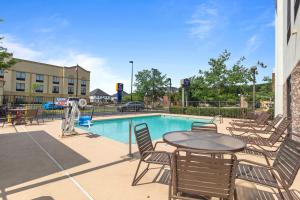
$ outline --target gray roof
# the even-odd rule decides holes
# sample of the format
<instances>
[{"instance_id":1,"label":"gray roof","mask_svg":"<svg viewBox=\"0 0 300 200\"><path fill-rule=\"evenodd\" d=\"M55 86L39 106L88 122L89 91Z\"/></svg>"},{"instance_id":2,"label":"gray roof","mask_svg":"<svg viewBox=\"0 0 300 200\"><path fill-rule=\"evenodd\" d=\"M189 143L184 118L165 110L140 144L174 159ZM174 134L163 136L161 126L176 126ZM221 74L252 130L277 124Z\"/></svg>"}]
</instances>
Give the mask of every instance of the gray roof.
<instances>
[{"instance_id":1,"label":"gray roof","mask_svg":"<svg viewBox=\"0 0 300 200\"><path fill-rule=\"evenodd\" d=\"M125 96L130 95L124 91L122 92L122 96ZM117 93L116 93L112 95L112 97L116 97L117 95Z\"/></svg>"},{"instance_id":2,"label":"gray roof","mask_svg":"<svg viewBox=\"0 0 300 200\"><path fill-rule=\"evenodd\" d=\"M111 96L100 89L98 88L90 92L90 96Z\"/></svg>"}]
</instances>

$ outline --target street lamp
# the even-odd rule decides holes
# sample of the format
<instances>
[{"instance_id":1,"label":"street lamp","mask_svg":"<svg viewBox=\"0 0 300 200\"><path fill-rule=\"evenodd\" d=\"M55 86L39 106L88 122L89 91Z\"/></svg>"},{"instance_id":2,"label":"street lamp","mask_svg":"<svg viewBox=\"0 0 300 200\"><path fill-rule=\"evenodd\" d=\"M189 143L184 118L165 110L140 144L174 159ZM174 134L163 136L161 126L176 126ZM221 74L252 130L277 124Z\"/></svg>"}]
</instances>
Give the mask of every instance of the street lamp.
<instances>
[{"instance_id":1,"label":"street lamp","mask_svg":"<svg viewBox=\"0 0 300 200\"><path fill-rule=\"evenodd\" d=\"M132 91L133 83L133 61L129 61L130 64L131 62L131 68L132 66L131 73L131 101L133 101Z\"/></svg>"},{"instance_id":2,"label":"street lamp","mask_svg":"<svg viewBox=\"0 0 300 200\"><path fill-rule=\"evenodd\" d=\"M152 72L152 110L154 106L154 97L155 83L155 73L157 70L158 69L151 68Z\"/></svg>"},{"instance_id":3,"label":"street lamp","mask_svg":"<svg viewBox=\"0 0 300 200\"><path fill-rule=\"evenodd\" d=\"M256 91L255 87L256 83L256 74L257 68L256 66L252 66L254 67L250 67L252 68L250 69L252 73L253 83L253 111L255 111L255 107L256 103L255 104L256 99L255 101L256 97L256 93L255 95Z\"/></svg>"},{"instance_id":4,"label":"street lamp","mask_svg":"<svg viewBox=\"0 0 300 200\"><path fill-rule=\"evenodd\" d=\"M171 103L171 97L172 89L172 85L171 78L168 78L167 81L169 81L169 111L170 113Z\"/></svg>"}]
</instances>

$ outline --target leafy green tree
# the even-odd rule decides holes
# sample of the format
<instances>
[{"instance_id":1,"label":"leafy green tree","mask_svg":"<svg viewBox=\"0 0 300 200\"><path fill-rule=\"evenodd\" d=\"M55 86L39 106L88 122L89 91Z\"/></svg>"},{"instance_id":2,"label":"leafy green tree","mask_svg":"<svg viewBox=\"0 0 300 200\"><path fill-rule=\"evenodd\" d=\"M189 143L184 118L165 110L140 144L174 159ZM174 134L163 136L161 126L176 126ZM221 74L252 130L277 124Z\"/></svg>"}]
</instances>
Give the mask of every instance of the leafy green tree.
<instances>
[{"instance_id":1,"label":"leafy green tree","mask_svg":"<svg viewBox=\"0 0 300 200\"><path fill-rule=\"evenodd\" d=\"M162 97L165 93L168 83L166 75L161 73L159 70L155 69L152 68L151 70L145 69L141 71L140 71L135 75L136 79L135 83L136 89L136 94L140 97L148 96L149 97L154 101L158 100L158 98Z\"/></svg>"},{"instance_id":2,"label":"leafy green tree","mask_svg":"<svg viewBox=\"0 0 300 200\"><path fill-rule=\"evenodd\" d=\"M252 68L244 66L245 57L242 57L234 63L231 67L227 64L230 59L231 54L226 50L216 58L211 58L207 64L211 67L206 71L202 71L200 70L198 75L191 78L191 84L190 91L192 96L192 100L228 101L239 101L239 94L247 95L250 92L248 84L253 81L255 77L258 73L258 67L264 68L267 66L263 63L259 61L255 66L255 71L252 71Z\"/></svg>"},{"instance_id":3,"label":"leafy green tree","mask_svg":"<svg viewBox=\"0 0 300 200\"><path fill-rule=\"evenodd\" d=\"M0 37L0 70L6 69L12 66L16 63L16 59L13 58L13 54L8 52L6 48L2 46L1 45L1 40L5 39L3 38L5 37ZM4 21L0 19L0 22Z\"/></svg>"}]
</instances>

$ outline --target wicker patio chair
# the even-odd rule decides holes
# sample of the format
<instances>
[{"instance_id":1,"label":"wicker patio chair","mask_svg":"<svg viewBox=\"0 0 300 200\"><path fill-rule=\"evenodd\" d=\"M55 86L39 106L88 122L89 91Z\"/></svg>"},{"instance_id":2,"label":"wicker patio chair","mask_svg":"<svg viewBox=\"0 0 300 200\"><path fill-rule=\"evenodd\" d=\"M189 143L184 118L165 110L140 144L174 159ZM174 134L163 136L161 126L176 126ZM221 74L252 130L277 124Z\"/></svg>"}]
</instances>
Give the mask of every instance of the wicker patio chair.
<instances>
[{"instance_id":1,"label":"wicker patio chair","mask_svg":"<svg viewBox=\"0 0 300 200\"><path fill-rule=\"evenodd\" d=\"M244 121L238 122L234 121L230 122L230 125L233 127L241 127L258 126L263 126L267 124L269 117L270 119L271 114L266 112L262 112L254 121L248 121L242 122Z\"/></svg>"},{"instance_id":2,"label":"wicker patio chair","mask_svg":"<svg viewBox=\"0 0 300 200\"><path fill-rule=\"evenodd\" d=\"M200 122L193 122L191 128L192 131L197 131L201 132L201 131L205 132L209 132L216 133L218 132L217 127L218 126L214 123Z\"/></svg>"},{"instance_id":3,"label":"wicker patio chair","mask_svg":"<svg viewBox=\"0 0 300 200\"><path fill-rule=\"evenodd\" d=\"M234 198L235 178L237 166L237 160L236 155L226 152L201 151L186 149L177 149L172 156L172 165L171 174L172 180L169 189L169 199L183 199L187 200L200 199L208 199L212 197L217 197L230 200ZM215 157L211 154L221 154L221 157Z\"/></svg>"},{"instance_id":4,"label":"wicker patio chair","mask_svg":"<svg viewBox=\"0 0 300 200\"><path fill-rule=\"evenodd\" d=\"M136 139L136 141L139 151L141 157L139 162L132 182L132 186L136 185L139 180L144 176L149 169L150 164L156 164L163 165L163 167L166 165L170 166L171 164L171 154L165 151L159 151L155 150L157 146L157 144L161 143L165 143L161 141L156 142L154 146L153 145L148 127L146 123L142 123L135 126L134 131ZM139 169L142 162L143 162L147 163L147 167L138 175Z\"/></svg>"},{"instance_id":5,"label":"wicker patio chair","mask_svg":"<svg viewBox=\"0 0 300 200\"><path fill-rule=\"evenodd\" d=\"M274 147L274 145L278 142L280 142L280 139L284 139L285 135L285 132L289 126L291 122L288 118L284 118L280 123L275 129L274 131L269 131L270 134L268 138L262 137L261 135L254 133L252 133L246 136L240 135L236 135L230 134L234 137L240 139L245 142L245 143L254 145L263 146Z\"/></svg>"},{"instance_id":6,"label":"wicker patio chair","mask_svg":"<svg viewBox=\"0 0 300 200\"><path fill-rule=\"evenodd\" d=\"M231 132L231 134L236 135L244 135L244 133L258 133L262 134L266 133L270 133L270 131L272 131L278 123L282 120L283 116L280 114L279 114L271 121L266 123L268 124L264 126L261 126L249 125L249 127L226 127L227 130ZM239 133L233 133L235 132L241 132Z\"/></svg>"},{"instance_id":7,"label":"wicker patio chair","mask_svg":"<svg viewBox=\"0 0 300 200\"><path fill-rule=\"evenodd\" d=\"M300 143L296 141L289 137L282 144L280 148L272 166L271 166L266 154L265 156L267 164L263 164L248 160L239 160L237 178L256 183L261 185L268 186L273 188L277 188L282 199L285 199L283 195L281 190L285 191L288 197L288 199L293 200L293 198L289 189L293 183L298 172L300 167Z\"/></svg>"}]
</instances>

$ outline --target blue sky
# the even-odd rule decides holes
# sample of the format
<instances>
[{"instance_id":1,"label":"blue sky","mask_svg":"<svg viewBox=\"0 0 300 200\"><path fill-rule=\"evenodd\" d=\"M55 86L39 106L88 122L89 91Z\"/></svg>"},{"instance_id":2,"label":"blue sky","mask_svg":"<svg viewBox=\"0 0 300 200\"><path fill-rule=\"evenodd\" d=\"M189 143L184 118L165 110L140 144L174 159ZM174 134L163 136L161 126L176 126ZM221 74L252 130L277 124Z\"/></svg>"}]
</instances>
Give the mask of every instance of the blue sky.
<instances>
[{"instance_id":1,"label":"blue sky","mask_svg":"<svg viewBox=\"0 0 300 200\"><path fill-rule=\"evenodd\" d=\"M274 67L274 0L150 0L42 0L18 0L1 2L2 9L0 17L5 20L0 26L0 35L5 37L4 46L14 53L16 57L59 65L70 66L78 63L92 72L91 79L91 89L100 88L109 93L114 93L116 82L123 82L128 92L130 87L130 67L129 60L134 60L134 72L147 68L157 68L172 78L174 86L178 86L181 78L189 77L198 73L199 69L204 70L208 68L208 63L209 58L218 56L224 49L228 49L232 54L231 64L242 56L246 57L246 66L251 66L259 60L268 65L267 69L261 70L260 79L264 76L270 76Z\"/></svg>"}]
</instances>

